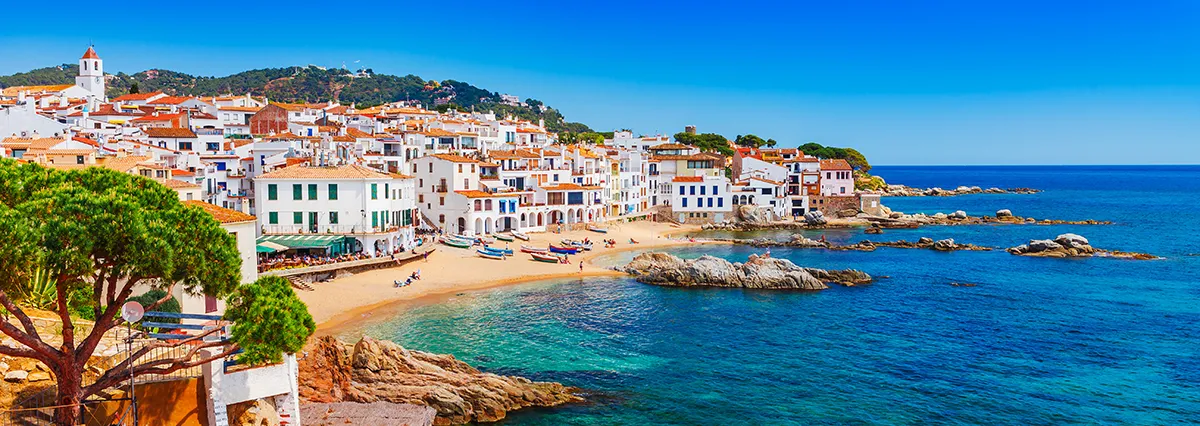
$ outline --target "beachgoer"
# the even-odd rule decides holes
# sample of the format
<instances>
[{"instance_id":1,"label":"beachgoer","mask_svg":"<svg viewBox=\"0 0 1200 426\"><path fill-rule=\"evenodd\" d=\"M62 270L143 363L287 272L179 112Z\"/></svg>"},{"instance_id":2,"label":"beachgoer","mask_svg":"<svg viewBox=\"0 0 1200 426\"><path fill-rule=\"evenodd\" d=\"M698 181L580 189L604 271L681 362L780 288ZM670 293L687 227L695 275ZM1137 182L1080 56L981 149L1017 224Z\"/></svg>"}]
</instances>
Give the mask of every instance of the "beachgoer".
<instances>
[{"instance_id":1,"label":"beachgoer","mask_svg":"<svg viewBox=\"0 0 1200 426\"><path fill-rule=\"evenodd\" d=\"M583 261L581 260L579 264L579 268L581 274L583 270Z\"/></svg>"},{"instance_id":2,"label":"beachgoer","mask_svg":"<svg viewBox=\"0 0 1200 426\"><path fill-rule=\"evenodd\" d=\"M428 252L428 250L423 253L423 259L426 263L428 260L429 250Z\"/></svg>"}]
</instances>

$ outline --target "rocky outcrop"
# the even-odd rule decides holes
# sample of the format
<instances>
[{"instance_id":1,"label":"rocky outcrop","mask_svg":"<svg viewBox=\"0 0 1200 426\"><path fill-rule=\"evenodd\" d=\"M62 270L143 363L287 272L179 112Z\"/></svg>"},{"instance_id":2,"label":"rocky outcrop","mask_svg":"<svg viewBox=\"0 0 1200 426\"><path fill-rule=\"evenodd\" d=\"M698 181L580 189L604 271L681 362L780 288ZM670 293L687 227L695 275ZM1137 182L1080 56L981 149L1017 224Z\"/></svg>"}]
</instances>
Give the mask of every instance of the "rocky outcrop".
<instances>
[{"instance_id":1,"label":"rocky outcrop","mask_svg":"<svg viewBox=\"0 0 1200 426\"><path fill-rule=\"evenodd\" d=\"M1050 225L1111 225L1112 221L1090 220L1057 220L1047 219L1037 220L1033 218L1016 216L1009 209L1000 209L995 216L972 216L961 210L948 214L940 212L928 215L923 213L911 214L905 214L901 212L894 212L887 218L868 217L867 220L885 227L916 227L922 225L966 225L999 224Z\"/></svg>"},{"instance_id":2,"label":"rocky outcrop","mask_svg":"<svg viewBox=\"0 0 1200 426\"><path fill-rule=\"evenodd\" d=\"M826 241L813 240L800 234L794 234L789 241L779 241L762 238L751 240L742 240L730 239L730 243L752 245L758 247L775 247L816 248L843 251L873 251L880 247L915 249L929 249L941 251L991 251L993 248L969 244L960 244L951 239L947 239L936 241L927 237L922 237L916 242L911 242L904 240L889 242L874 242L866 240L851 244L838 244Z\"/></svg>"},{"instance_id":3,"label":"rocky outcrop","mask_svg":"<svg viewBox=\"0 0 1200 426\"><path fill-rule=\"evenodd\" d=\"M884 196L905 197L930 196L953 196L973 194L1034 194L1042 191L1029 188L1017 188L1003 189L994 187L985 189L978 186L960 186L954 189L945 189L938 187L923 189L910 187L903 185L888 185L880 194Z\"/></svg>"},{"instance_id":4,"label":"rocky outcrop","mask_svg":"<svg viewBox=\"0 0 1200 426\"><path fill-rule=\"evenodd\" d=\"M1071 258L1098 257L1109 257L1142 260L1158 259L1160 257L1144 253L1138 253L1099 249L1091 246L1089 240L1082 236L1068 233L1060 235L1052 240L1032 240L1027 244L1006 249L1010 253L1016 255L1038 257Z\"/></svg>"},{"instance_id":5,"label":"rocky outcrop","mask_svg":"<svg viewBox=\"0 0 1200 426\"><path fill-rule=\"evenodd\" d=\"M805 223L811 226L822 226L827 224L828 222L824 215L825 214L818 210L816 211L811 211L804 214L804 219Z\"/></svg>"},{"instance_id":6,"label":"rocky outcrop","mask_svg":"<svg viewBox=\"0 0 1200 426\"><path fill-rule=\"evenodd\" d=\"M558 383L533 382L525 378L484 373L449 355L439 355L405 349L394 343L365 337L348 350L344 344L331 337L323 337L312 343L300 364L300 395L305 401L319 403L353 402L360 403L382 402L428 406L437 411L437 424L460 424L472 422L493 422L505 418L507 412L528 407L547 407L582 401L572 390Z\"/></svg>"},{"instance_id":7,"label":"rocky outcrop","mask_svg":"<svg viewBox=\"0 0 1200 426\"><path fill-rule=\"evenodd\" d=\"M762 289L786 289L819 290L828 288L830 282L848 285L871 283L871 276L856 270L832 271L800 267L788 260L751 255L745 263L732 263L723 259L706 255L694 260L685 260L666 253L645 253L638 256L623 269L641 282L655 285L685 287L728 287Z\"/></svg>"},{"instance_id":8,"label":"rocky outcrop","mask_svg":"<svg viewBox=\"0 0 1200 426\"><path fill-rule=\"evenodd\" d=\"M770 207L763 206L741 205L736 209L737 217L741 222L754 226L760 226L769 225L774 222L774 214Z\"/></svg>"}]
</instances>

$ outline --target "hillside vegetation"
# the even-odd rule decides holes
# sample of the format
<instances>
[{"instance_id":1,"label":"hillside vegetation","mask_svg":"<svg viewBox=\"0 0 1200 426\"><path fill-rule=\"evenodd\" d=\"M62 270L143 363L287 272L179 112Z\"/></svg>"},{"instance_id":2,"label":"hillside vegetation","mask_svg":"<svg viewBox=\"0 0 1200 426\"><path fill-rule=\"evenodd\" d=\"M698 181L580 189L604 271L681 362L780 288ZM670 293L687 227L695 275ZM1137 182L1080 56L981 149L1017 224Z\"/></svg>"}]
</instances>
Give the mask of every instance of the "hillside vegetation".
<instances>
[{"instance_id":1,"label":"hillside vegetation","mask_svg":"<svg viewBox=\"0 0 1200 426\"><path fill-rule=\"evenodd\" d=\"M311 66L250 70L223 77L205 77L167 70L149 70L133 74L118 73L112 75L108 82L107 94L110 98L126 94L136 84L140 92L159 91L173 95L213 96L227 94L251 94L255 96L265 96L274 102L318 102L335 100L343 104L368 107L390 102L408 100L417 101L429 108L439 104L458 109L484 111L491 110L502 116L509 115L532 121L543 120L550 131L588 132L591 128L581 123L567 122L559 111L533 99L526 99L526 105L516 106L501 104L499 93L486 90L464 82L452 80L437 81L427 80L415 75L398 76L374 73L367 69L364 76L354 77L345 69L323 69ZM0 77L0 88L14 86L35 85L71 84L78 73L78 65L65 64Z\"/></svg>"}]
</instances>

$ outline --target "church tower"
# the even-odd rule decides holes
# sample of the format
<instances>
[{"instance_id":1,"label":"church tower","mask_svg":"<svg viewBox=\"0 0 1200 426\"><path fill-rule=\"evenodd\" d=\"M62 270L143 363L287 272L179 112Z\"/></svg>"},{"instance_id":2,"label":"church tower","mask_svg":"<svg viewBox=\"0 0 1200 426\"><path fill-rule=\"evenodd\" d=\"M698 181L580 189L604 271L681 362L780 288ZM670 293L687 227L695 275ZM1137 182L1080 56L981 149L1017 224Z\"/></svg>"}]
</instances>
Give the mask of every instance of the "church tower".
<instances>
[{"instance_id":1,"label":"church tower","mask_svg":"<svg viewBox=\"0 0 1200 426\"><path fill-rule=\"evenodd\" d=\"M86 52L79 61L79 74L76 78L76 85L77 85L92 93L97 100L106 100L105 91L105 85L103 69L103 62L90 45Z\"/></svg>"}]
</instances>

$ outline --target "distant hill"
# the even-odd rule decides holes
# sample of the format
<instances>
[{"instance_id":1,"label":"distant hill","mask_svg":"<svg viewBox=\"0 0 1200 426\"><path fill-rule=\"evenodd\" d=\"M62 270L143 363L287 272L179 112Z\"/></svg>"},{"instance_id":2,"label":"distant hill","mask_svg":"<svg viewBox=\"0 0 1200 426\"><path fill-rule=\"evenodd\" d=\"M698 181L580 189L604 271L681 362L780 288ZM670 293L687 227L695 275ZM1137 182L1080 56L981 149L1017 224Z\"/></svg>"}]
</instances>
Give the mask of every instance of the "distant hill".
<instances>
[{"instance_id":1,"label":"distant hill","mask_svg":"<svg viewBox=\"0 0 1200 426\"><path fill-rule=\"evenodd\" d=\"M592 130L583 123L567 122L560 112L536 100L527 99L528 106L514 106L502 104L499 93L479 88L467 83L453 80L429 81L414 75L400 76L377 74L367 70L358 77L343 69L325 69L311 66L251 70L223 77L204 77L166 70L149 70L133 74L118 73L109 78L107 91L110 98L128 93L135 82L140 92L161 91L174 95L212 96L227 94L250 94L281 102L314 102L334 100L347 105L353 103L360 107L368 107L394 101L415 100L428 107L443 103L438 109L457 107L464 110L494 111L500 116L511 115L535 122L543 118L548 129L557 132L584 132ZM66 64L0 77L0 88L27 85L71 84L78 73L78 64Z\"/></svg>"}]
</instances>

